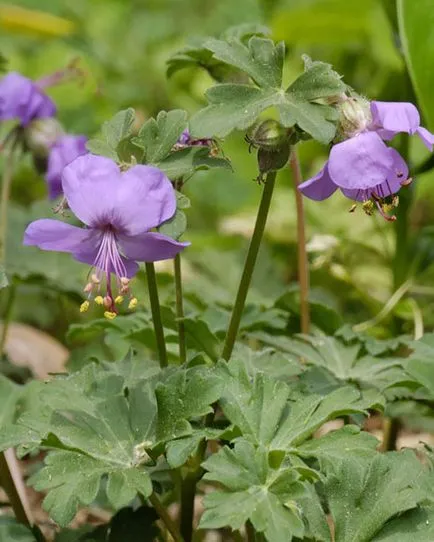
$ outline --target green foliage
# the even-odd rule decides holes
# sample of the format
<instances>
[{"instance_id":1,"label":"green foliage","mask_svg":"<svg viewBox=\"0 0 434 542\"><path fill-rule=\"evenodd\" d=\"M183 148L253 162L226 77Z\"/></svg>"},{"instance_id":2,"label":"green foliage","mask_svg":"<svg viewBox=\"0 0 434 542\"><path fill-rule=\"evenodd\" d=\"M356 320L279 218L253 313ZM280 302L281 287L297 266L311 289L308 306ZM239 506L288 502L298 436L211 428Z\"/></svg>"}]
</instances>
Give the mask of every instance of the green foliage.
<instances>
[{"instance_id":1,"label":"green foliage","mask_svg":"<svg viewBox=\"0 0 434 542\"><path fill-rule=\"evenodd\" d=\"M102 127L102 135L103 139L91 139L87 144L87 148L91 153L102 155L117 161L119 160L118 152L123 142L130 136L132 132L135 115L134 109L128 108L127 110L120 111L109 120L104 123Z\"/></svg>"},{"instance_id":2,"label":"green foliage","mask_svg":"<svg viewBox=\"0 0 434 542\"><path fill-rule=\"evenodd\" d=\"M285 90L281 88L283 67L284 46L282 42L275 44L270 40L254 36L245 44L237 38L222 40L210 39L203 44L213 55L217 59L245 73L255 85L230 83L224 83L207 90L207 98L210 105L193 116L191 123L192 134L198 137L225 136L235 129L245 130L254 124L262 112L273 107L277 109L281 124L287 128L295 125L315 139L326 144L333 139L336 129L333 121L337 121L337 113L333 108L318 101L338 95L346 90L346 86L328 64L320 62L312 62L309 58L305 58L305 72Z\"/></svg>"},{"instance_id":3,"label":"green foliage","mask_svg":"<svg viewBox=\"0 0 434 542\"><path fill-rule=\"evenodd\" d=\"M408 450L400 453L377 454L371 458L363 460L349 457L328 466L325 493L335 525L335 542L364 542L372 539L389 520L399 514L412 509L424 501L429 493L429 480L430 472L417 459L413 451Z\"/></svg>"},{"instance_id":4,"label":"green foliage","mask_svg":"<svg viewBox=\"0 0 434 542\"><path fill-rule=\"evenodd\" d=\"M133 138L132 142L144 151L144 162L150 164L157 164L167 156L170 152L187 126L187 112L180 110L174 110L169 112L161 111L155 119L151 118L143 124L138 133L137 137Z\"/></svg>"},{"instance_id":5,"label":"green foliage","mask_svg":"<svg viewBox=\"0 0 434 542\"><path fill-rule=\"evenodd\" d=\"M300 473L294 468L289 467L275 468L270 467L265 449L261 448L255 449L252 443L242 439L236 442L233 450L226 447L203 463L207 471L205 479L219 482L226 488L222 491L216 491L206 496L204 502L206 509L200 523L200 528L216 528L229 525L232 529L240 529L247 520L251 521L256 531L263 532L268 540L277 542L291 540L292 536L302 536L304 529L295 499L303 495L305 490Z\"/></svg>"}]
</instances>

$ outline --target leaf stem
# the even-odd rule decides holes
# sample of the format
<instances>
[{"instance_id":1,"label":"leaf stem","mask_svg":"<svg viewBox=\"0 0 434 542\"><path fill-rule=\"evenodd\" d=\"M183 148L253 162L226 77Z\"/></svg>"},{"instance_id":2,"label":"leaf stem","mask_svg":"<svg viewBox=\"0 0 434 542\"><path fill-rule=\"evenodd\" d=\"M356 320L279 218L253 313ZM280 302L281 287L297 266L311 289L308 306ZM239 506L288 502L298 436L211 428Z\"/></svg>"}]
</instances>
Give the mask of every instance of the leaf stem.
<instances>
[{"instance_id":1,"label":"leaf stem","mask_svg":"<svg viewBox=\"0 0 434 542\"><path fill-rule=\"evenodd\" d=\"M167 528L175 542L184 542L182 537L176 525L168 513L166 509L162 504L160 500L154 491L148 498L150 502Z\"/></svg>"},{"instance_id":2,"label":"leaf stem","mask_svg":"<svg viewBox=\"0 0 434 542\"><path fill-rule=\"evenodd\" d=\"M297 239L298 261L298 277L300 292L301 333L308 334L310 329L309 293L309 271L306 247L305 222L303 199L302 193L298 190L298 186L302 181L301 167L295 147L293 147L291 152L290 161L289 161L293 179L295 192L297 223Z\"/></svg>"},{"instance_id":3,"label":"leaf stem","mask_svg":"<svg viewBox=\"0 0 434 542\"><path fill-rule=\"evenodd\" d=\"M174 259L175 294L176 298L176 311L178 330L179 352L180 364L185 363L186 359L185 329L184 322L184 315L183 298L182 283L181 260L179 252Z\"/></svg>"},{"instance_id":4,"label":"leaf stem","mask_svg":"<svg viewBox=\"0 0 434 542\"><path fill-rule=\"evenodd\" d=\"M146 262L145 264L147 279L149 296L154 329L158 352L159 357L160 367L163 368L168 366L167 354L164 334L161 316L160 306L157 285L154 262Z\"/></svg>"},{"instance_id":5,"label":"leaf stem","mask_svg":"<svg viewBox=\"0 0 434 542\"><path fill-rule=\"evenodd\" d=\"M266 178L254 229L250 243L244 267L230 321L222 354L223 359L229 360L232 353L238 332L249 288L259 249L263 235L273 193L277 173L273 171L268 173Z\"/></svg>"}]
</instances>

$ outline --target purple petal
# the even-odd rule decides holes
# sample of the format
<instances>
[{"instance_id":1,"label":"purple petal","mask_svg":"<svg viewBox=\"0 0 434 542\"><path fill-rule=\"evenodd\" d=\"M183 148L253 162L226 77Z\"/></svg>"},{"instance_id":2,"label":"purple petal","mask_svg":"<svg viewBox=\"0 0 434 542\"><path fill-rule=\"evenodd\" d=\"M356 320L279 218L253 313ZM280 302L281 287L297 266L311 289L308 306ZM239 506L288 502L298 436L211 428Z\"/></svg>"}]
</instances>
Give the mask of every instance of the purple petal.
<instances>
[{"instance_id":1,"label":"purple petal","mask_svg":"<svg viewBox=\"0 0 434 542\"><path fill-rule=\"evenodd\" d=\"M102 224L111 223L117 190L121 182L121 176L119 168L115 162L107 158L90 154L86 154L77 158L63 169L62 178L62 188L70 208L81 221L89 226L96 227Z\"/></svg>"},{"instance_id":2,"label":"purple petal","mask_svg":"<svg viewBox=\"0 0 434 542\"><path fill-rule=\"evenodd\" d=\"M56 111L55 105L50 98L43 93L31 80L15 72L11 72L0 80L0 120L19 119L22 125L26 125L32 120L36 118L50 117L55 115Z\"/></svg>"},{"instance_id":3,"label":"purple petal","mask_svg":"<svg viewBox=\"0 0 434 542\"><path fill-rule=\"evenodd\" d=\"M97 246L98 240L93 230L86 230L57 220L49 219L40 219L31 223L25 230L23 244L36 246L44 250L66 252L74 252L80 249L90 251L91 247Z\"/></svg>"},{"instance_id":4,"label":"purple petal","mask_svg":"<svg viewBox=\"0 0 434 542\"><path fill-rule=\"evenodd\" d=\"M304 195L313 200L321 201L331 196L338 188L331 179L328 172L328 164L326 164L322 170L315 176L299 185L298 188Z\"/></svg>"},{"instance_id":5,"label":"purple petal","mask_svg":"<svg viewBox=\"0 0 434 542\"><path fill-rule=\"evenodd\" d=\"M380 185L387 180L392 183L394 179L404 180L407 169L404 161L394 149L387 147L376 132L365 132L334 146L331 150L328 165L329 174L333 182L341 188L367 190Z\"/></svg>"},{"instance_id":6,"label":"purple petal","mask_svg":"<svg viewBox=\"0 0 434 542\"><path fill-rule=\"evenodd\" d=\"M122 174L121 183L118 190L115 204L115 208L122 218L120 226L127 235L136 235L158 226L172 217L176 210L176 195L171 183L164 173L155 167L139 165L131 168Z\"/></svg>"},{"instance_id":7,"label":"purple petal","mask_svg":"<svg viewBox=\"0 0 434 542\"><path fill-rule=\"evenodd\" d=\"M74 252L73 256L77 261L88 264L94 266L97 255L98 249L97 245L95 250ZM120 256L126 271L125 277L129 278L133 277L139 269L139 265L134 261L130 259ZM108 268L108 272L116 274L116 272L112 265Z\"/></svg>"},{"instance_id":8,"label":"purple petal","mask_svg":"<svg viewBox=\"0 0 434 542\"><path fill-rule=\"evenodd\" d=\"M378 128L397 133L404 132L411 134L415 133L420 124L420 116L418 110L413 104L406 102L389 102L373 101L370 106L372 115L372 123L374 128Z\"/></svg>"},{"instance_id":9,"label":"purple petal","mask_svg":"<svg viewBox=\"0 0 434 542\"><path fill-rule=\"evenodd\" d=\"M433 150L434 142L434 135L425 128L423 127L419 127L416 131L417 134L420 138L426 147L431 151Z\"/></svg>"},{"instance_id":10,"label":"purple petal","mask_svg":"<svg viewBox=\"0 0 434 542\"><path fill-rule=\"evenodd\" d=\"M178 242L171 238L162 234L153 232L149 232L134 236L118 235L118 239L122 252L129 258L133 260L149 262L157 261L174 258L180 251L190 244L186 242Z\"/></svg>"},{"instance_id":11,"label":"purple petal","mask_svg":"<svg viewBox=\"0 0 434 542\"><path fill-rule=\"evenodd\" d=\"M87 138L84 136L65 135L58 138L55 144L51 147L48 159L47 170L45 177L49 187L49 195L50 199L54 199L62 194L62 183L61 176L64 168L77 157L86 153L86 144Z\"/></svg>"}]
</instances>

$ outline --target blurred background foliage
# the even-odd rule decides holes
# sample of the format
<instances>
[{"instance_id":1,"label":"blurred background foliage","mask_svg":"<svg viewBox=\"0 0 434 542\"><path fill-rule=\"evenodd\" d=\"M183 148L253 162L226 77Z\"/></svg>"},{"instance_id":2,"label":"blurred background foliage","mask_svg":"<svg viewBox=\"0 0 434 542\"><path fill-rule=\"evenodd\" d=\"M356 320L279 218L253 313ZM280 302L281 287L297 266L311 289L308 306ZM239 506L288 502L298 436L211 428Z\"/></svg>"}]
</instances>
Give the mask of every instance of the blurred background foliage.
<instances>
[{"instance_id":1,"label":"blurred background foliage","mask_svg":"<svg viewBox=\"0 0 434 542\"><path fill-rule=\"evenodd\" d=\"M301 54L307 53L314 59L330 62L355 90L372 99L392 101L415 101L400 45L394 1L386 0L236 0L61 0L25 0L0 4L0 51L7 61L6 67L36 79L57 70L78 57L86 76L48 90L58 105L60 118L69 132L95 135L103 122L120 109L134 106L139 124L162 109L183 108L192 113L204 105L204 92L213 82L203 70L185 69L166 79L167 60L197 35L217 35L232 25L260 21L271 29L273 38L286 42L285 76L288 83L302 70ZM427 329L434 328L433 294L434 213L433 172L428 169L407 191L396 227L377 216L367 217L360 208L349 214L351 202L339 194L322 203L305 200L308 232L314 324L331 334L343 323L354 325L384 313L369 330L380 337L413 332L415 319ZM187 281L188 310L232 304L262 187L253 181L257 174L255 155L250 153L241 133L222 141L223 152L233 161L234 173L219 169L197 174L185 187L193 206L188 210L189 228L185 237L193 243L185 254L184 274ZM78 312L80 293L87 269L71 262L69 256L44 253L19 244L25 225L34 217L49 216L51 205L46 202L46 186L26 157L21 164L13 184L9 253L9 260L18 286L13 318L45 329L62 341L69 324L84 320ZM287 294L287 309L297 314L296 239L294 190L289 170L279 173L278 186L249 300L273 308L276 298ZM304 179L316 173L326 158L328 149L313 141L299 145ZM410 141L408 156L414 170L428 157L420 141ZM163 299L171 299L173 289L169 263L159 267ZM412 231L415 240L396 269L395 243ZM144 277L139 276L134 290L146 306ZM409 276L402 297L390 303L391 296ZM7 292L3 289L0 302L4 310ZM397 140L397 146L405 152L406 140ZM299 330L296 317L290 323L294 332Z\"/></svg>"}]
</instances>

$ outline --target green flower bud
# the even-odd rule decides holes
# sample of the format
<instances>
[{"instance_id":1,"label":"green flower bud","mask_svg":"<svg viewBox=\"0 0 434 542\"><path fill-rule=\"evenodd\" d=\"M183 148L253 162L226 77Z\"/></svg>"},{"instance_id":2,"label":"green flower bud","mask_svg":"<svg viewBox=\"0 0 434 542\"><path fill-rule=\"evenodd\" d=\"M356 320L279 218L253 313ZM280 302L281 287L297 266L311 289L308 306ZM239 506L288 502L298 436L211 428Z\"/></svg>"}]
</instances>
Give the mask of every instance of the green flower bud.
<instances>
[{"instance_id":1,"label":"green flower bud","mask_svg":"<svg viewBox=\"0 0 434 542\"><path fill-rule=\"evenodd\" d=\"M351 96L338 105L340 116L338 130L338 134L339 138L344 140L353 137L367 128L372 119L370 109L369 102L360 96Z\"/></svg>"},{"instance_id":2,"label":"green flower bud","mask_svg":"<svg viewBox=\"0 0 434 542\"><path fill-rule=\"evenodd\" d=\"M279 149L287 143L291 135L293 130L284 127L277 121L273 119L267 119L255 125L250 134L245 138L253 147L271 150Z\"/></svg>"},{"instance_id":3,"label":"green flower bud","mask_svg":"<svg viewBox=\"0 0 434 542\"><path fill-rule=\"evenodd\" d=\"M40 158L46 158L48 155L51 148L56 141L64 132L60 123L55 118L42 118L33 121L26 126L24 130L24 134L25 144L35 157Z\"/></svg>"}]
</instances>

